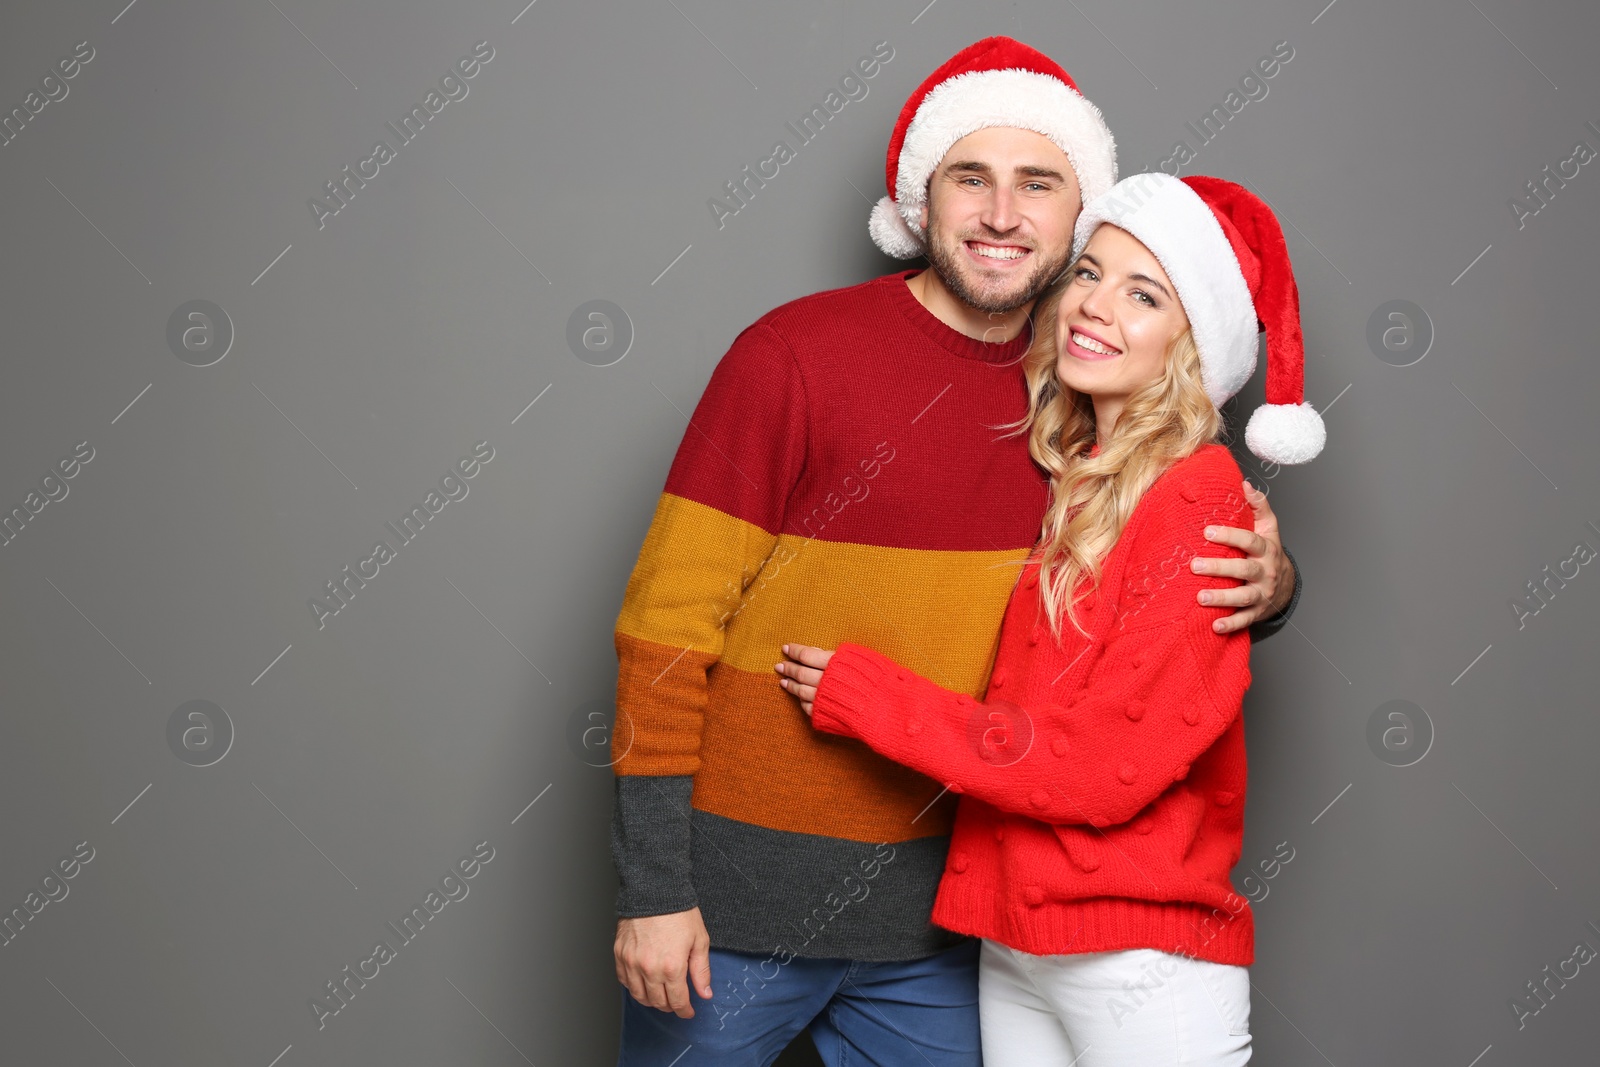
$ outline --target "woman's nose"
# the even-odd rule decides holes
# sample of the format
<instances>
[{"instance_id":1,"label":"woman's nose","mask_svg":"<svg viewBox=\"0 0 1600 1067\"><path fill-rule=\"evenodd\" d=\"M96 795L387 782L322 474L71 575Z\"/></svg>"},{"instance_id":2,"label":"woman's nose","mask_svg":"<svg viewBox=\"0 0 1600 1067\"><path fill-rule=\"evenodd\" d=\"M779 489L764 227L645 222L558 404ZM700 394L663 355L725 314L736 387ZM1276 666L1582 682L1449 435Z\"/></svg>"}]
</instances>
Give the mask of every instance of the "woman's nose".
<instances>
[{"instance_id":1,"label":"woman's nose","mask_svg":"<svg viewBox=\"0 0 1600 1067\"><path fill-rule=\"evenodd\" d=\"M1083 313L1102 322L1110 322L1110 303L1102 285L1097 284L1085 297L1080 307Z\"/></svg>"}]
</instances>

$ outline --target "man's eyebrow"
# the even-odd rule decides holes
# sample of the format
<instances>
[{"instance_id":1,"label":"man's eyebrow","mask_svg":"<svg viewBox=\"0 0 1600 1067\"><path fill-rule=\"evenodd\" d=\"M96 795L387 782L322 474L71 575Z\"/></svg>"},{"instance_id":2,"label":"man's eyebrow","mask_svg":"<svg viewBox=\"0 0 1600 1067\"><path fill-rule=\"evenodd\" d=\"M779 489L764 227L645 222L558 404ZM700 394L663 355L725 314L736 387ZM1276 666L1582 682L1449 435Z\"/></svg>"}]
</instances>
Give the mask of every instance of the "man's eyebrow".
<instances>
[{"instance_id":1,"label":"man's eyebrow","mask_svg":"<svg viewBox=\"0 0 1600 1067\"><path fill-rule=\"evenodd\" d=\"M992 175L994 169L986 163L976 160L958 160L945 167L947 173L959 172ZM1047 178L1064 183L1064 175L1055 169L1041 165L1023 165L1015 168L1018 174L1032 178Z\"/></svg>"}]
</instances>

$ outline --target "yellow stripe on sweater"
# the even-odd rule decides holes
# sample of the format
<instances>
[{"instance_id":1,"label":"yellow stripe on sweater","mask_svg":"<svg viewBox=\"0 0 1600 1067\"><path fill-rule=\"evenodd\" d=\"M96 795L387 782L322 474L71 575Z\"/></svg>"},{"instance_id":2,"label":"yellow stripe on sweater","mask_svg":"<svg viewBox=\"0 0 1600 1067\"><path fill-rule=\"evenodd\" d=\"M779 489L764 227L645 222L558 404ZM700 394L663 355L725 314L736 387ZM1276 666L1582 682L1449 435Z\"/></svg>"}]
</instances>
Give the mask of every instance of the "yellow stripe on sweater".
<instances>
[{"instance_id":1,"label":"yellow stripe on sweater","mask_svg":"<svg viewBox=\"0 0 1600 1067\"><path fill-rule=\"evenodd\" d=\"M745 591L742 611L729 625L721 662L751 672L770 672L785 643L803 643L831 650L846 640L869 646L945 687L975 694L987 678L1000 623L1026 549L998 552L916 550L813 540L784 534L761 577Z\"/></svg>"},{"instance_id":2,"label":"yellow stripe on sweater","mask_svg":"<svg viewBox=\"0 0 1600 1067\"><path fill-rule=\"evenodd\" d=\"M667 646L716 654L721 652L724 626L738 613L741 587L756 578L778 540L774 534L711 507L668 493L662 493L627 589L616 631Z\"/></svg>"},{"instance_id":3,"label":"yellow stripe on sweater","mask_svg":"<svg viewBox=\"0 0 1600 1067\"><path fill-rule=\"evenodd\" d=\"M908 549L816 540L787 534L778 537L715 509L663 493L617 624L618 632L666 646L720 654L723 663L751 673L770 673L786 641L834 648L845 639L869 646L951 690L977 693L986 680L1000 621L1027 548L980 552Z\"/></svg>"}]
</instances>

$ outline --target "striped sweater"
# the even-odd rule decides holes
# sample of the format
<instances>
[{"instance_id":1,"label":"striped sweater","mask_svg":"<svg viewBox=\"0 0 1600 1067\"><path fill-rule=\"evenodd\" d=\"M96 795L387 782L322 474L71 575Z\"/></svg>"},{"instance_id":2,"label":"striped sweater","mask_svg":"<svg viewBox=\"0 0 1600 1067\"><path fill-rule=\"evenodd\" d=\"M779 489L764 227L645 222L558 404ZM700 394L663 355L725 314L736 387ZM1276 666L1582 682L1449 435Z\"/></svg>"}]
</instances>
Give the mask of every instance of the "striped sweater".
<instances>
[{"instance_id":1,"label":"striped sweater","mask_svg":"<svg viewBox=\"0 0 1600 1067\"><path fill-rule=\"evenodd\" d=\"M785 641L833 648L846 641L873 648L948 690L975 696L984 692L1007 600L1040 529L1049 487L1021 437L1001 438L1000 425L1023 417L1027 403L1018 361L1030 334L999 344L970 339L940 322L909 292L907 271L784 304L743 330L714 371L681 441L625 594L614 635L620 670L612 753L616 790L611 845L620 878L619 916L645 916L701 908L713 946L741 951L872 960L904 960L932 954L961 939L929 921L949 842L956 800L937 783L872 751L860 740L815 732L772 671Z\"/></svg>"}]
</instances>

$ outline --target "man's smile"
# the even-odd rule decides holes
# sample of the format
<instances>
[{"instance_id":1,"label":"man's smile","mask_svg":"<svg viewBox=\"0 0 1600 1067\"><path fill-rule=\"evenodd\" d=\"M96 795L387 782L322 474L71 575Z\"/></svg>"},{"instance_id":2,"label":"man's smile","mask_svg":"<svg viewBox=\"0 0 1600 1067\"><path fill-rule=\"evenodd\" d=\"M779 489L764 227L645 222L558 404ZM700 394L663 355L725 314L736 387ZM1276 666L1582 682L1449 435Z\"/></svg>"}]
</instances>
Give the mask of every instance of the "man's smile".
<instances>
[{"instance_id":1,"label":"man's smile","mask_svg":"<svg viewBox=\"0 0 1600 1067\"><path fill-rule=\"evenodd\" d=\"M1012 265L1020 263L1031 255L1032 249L1017 244L993 243L976 240L968 240L963 243L969 255L988 268L1011 269Z\"/></svg>"}]
</instances>

